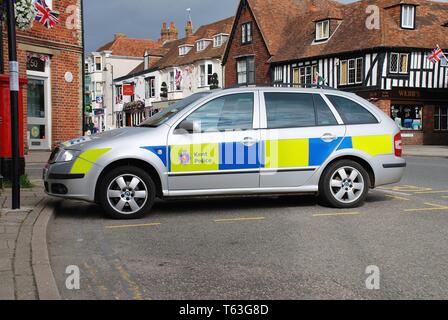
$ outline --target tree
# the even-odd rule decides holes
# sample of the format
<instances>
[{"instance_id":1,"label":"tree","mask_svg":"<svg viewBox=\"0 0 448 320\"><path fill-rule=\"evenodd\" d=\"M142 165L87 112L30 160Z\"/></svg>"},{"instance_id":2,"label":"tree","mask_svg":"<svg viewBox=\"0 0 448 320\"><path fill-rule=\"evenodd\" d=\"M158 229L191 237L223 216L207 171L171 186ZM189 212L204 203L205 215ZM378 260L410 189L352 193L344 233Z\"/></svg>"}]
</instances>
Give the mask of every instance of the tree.
<instances>
[{"instance_id":1,"label":"tree","mask_svg":"<svg viewBox=\"0 0 448 320\"><path fill-rule=\"evenodd\" d=\"M211 90L216 89L220 88L219 87L219 82L217 73L214 73L210 78L210 88Z\"/></svg>"}]
</instances>

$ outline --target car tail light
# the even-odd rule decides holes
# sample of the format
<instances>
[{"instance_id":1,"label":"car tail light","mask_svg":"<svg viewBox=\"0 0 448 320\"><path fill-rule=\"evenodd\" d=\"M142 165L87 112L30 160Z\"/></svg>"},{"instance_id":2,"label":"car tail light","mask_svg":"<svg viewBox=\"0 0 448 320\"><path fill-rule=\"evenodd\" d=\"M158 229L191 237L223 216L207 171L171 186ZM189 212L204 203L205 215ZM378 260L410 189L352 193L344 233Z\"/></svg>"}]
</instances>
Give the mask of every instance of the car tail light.
<instances>
[{"instance_id":1,"label":"car tail light","mask_svg":"<svg viewBox=\"0 0 448 320\"><path fill-rule=\"evenodd\" d=\"M395 135L394 140L394 146L395 156L400 157L402 157L403 148L402 145L402 140L401 133L399 133Z\"/></svg>"}]
</instances>

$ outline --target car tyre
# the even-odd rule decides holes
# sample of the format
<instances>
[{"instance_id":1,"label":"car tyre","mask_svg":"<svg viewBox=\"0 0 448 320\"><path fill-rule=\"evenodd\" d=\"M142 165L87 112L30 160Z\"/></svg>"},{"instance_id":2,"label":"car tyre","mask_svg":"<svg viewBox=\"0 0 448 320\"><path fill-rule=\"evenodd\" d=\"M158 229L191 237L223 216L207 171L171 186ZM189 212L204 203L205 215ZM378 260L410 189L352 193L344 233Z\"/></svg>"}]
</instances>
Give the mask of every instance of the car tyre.
<instances>
[{"instance_id":1,"label":"car tyre","mask_svg":"<svg viewBox=\"0 0 448 320\"><path fill-rule=\"evenodd\" d=\"M126 166L116 168L107 173L103 178L100 185L100 192L99 197L100 203L108 216L114 219L128 220L142 218L145 214L149 213L154 203L156 187L150 175L142 169L134 166Z\"/></svg>"},{"instance_id":2,"label":"car tyre","mask_svg":"<svg viewBox=\"0 0 448 320\"><path fill-rule=\"evenodd\" d=\"M368 172L356 161L343 159L345 160L338 160L325 169L319 187L320 196L324 203L336 208L354 208L360 206L365 200L368 194L370 183L370 178Z\"/></svg>"}]
</instances>

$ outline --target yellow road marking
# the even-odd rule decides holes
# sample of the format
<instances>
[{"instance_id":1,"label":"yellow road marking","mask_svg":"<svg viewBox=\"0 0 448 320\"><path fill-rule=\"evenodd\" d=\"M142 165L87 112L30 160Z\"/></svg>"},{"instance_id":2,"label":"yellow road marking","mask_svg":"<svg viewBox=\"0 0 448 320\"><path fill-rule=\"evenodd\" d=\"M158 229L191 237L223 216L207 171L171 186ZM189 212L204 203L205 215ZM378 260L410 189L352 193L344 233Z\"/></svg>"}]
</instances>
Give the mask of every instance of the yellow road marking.
<instances>
[{"instance_id":1,"label":"yellow road marking","mask_svg":"<svg viewBox=\"0 0 448 320\"><path fill-rule=\"evenodd\" d=\"M403 197L401 197L391 195L387 195L387 194L384 196L392 198L399 200L409 201L411 200Z\"/></svg>"},{"instance_id":2,"label":"yellow road marking","mask_svg":"<svg viewBox=\"0 0 448 320\"><path fill-rule=\"evenodd\" d=\"M442 198L448 198L448 196L442 196Z\"/></svg>"},{"instance_id":3,"label":"yellow road marking","mask_svg":"<svg viewBox=\"0 0 448 320\"><path fill-rule=\"evenodd\" d=\"M246 221L250 221L265 220L265 217L251 217L247 218L239 218L221 219L215 220L213 221L219 223L222 222L229 222Z\"/></svg>"},{"instance_id":4,"label":"yellow road marking","mask_svg":"<svg viewBox=\"0 0 448 320\"><path fill-rule=\"evenodd\" d=\"M420 191L414 193L416 194L431 194L444 193L448 193L448 190L437 190L433 191Z\"/></svg>"},{"instance_id":5,"label":"yellow road marking","mask_svg":"<svg viewBox=\"0 0 448 320\"><path fill-rule=\"evenodd\" d=\"M362 213L358 212L346 212L342 213L332 213L318 214L314 214L313 217L319 217L336 216L344 216L355 215L359 215Z\"/></svg>"},{"instance_id":6,"label":"yellow road marking","mask_svg":"<svg viewBox=\"0 0 448 320\"><path fill-rule=\"evenodd\" d=\"M379 187L378 189L393 191L400 192L413 192L413 193L417 192L432 191L433 189L431 188L421 187L410 185L399 185L401 186L387 187Z\"/></svg>"},{"instance_id":7,"label":"yellow road marking","mask_svg":"<svg viewBox=\"0 0 448 320\"><path fill-rule=\"evenodd\" d=\"M390 190L386 189L376 188L375 190L380 192L385 193L397 195L404 196L410 196L413 194L407 193L406 193L395 191Z\"/></svg>"},{"instance_id":8,"label":"yellow road marking","mask_svg":"<svg viewBox=\"0 0 448 320\"><path fill-rule=\"evenodd\" d=\"M115 266L117 270L120 274L122 278L128 285L130 290L133 294L133 299L136 300L143 300L143 299L140 288L137 283L132 280L131 281L131 277L127 271L117 262L115 262Z\"/></svg>"},{"instance_id":9,"label":"yellow road marking","mask_svg":"<svg viewBox=\"0 0 448 320\"><path fill-rule=\"evenodd\" d=\"M142 224L124 225L106 226L105 229L113 229L128 228L145 227L158 226L162 224L160 223L150 223L148 224Z\"/></svg>"},{"instance_id":10,"label":"yellow road marking","mask_svg":"<svg viewBox=\"0 0 448 320\"><path fill-rule=\"evenodd\" d=\"M436 204L428 203L423 203L426 205L430 206L430 208L411 209L409 209L403 210L406 212L411 212L428 211L447 210L448 210L448 206L444 206Z\"/></svg>"}]
</instances>

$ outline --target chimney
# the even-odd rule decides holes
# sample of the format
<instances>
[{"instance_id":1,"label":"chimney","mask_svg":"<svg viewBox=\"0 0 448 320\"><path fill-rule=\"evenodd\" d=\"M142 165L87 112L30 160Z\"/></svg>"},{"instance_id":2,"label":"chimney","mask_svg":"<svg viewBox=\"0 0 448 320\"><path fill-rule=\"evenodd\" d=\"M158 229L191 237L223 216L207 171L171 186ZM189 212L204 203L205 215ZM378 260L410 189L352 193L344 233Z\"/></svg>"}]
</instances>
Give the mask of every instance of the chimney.
<instances>
[{"instance_id":1,"label":"chimney","mask_svg":"<svg viewBox=\"0 0 448 320\"><path fill-rule=\"evenodd\" d=\"M174 23L175 22L171 22L169 30L169 40L177 40L178 38L178 31Z\"/></svg>"},{"instance_id":2,"label":"chimney","mask_svg":"<svg viewBox=\"0 0 448 320\"><path fill-rule=\"evenodd\" d=\"M190 37L193 33L193 29L192 22L191 19L189 22L188 20L185 28L185 35L186 37Z\"/></svg>"},{"instance_id":3,"label":"chimney","mask_svg":"<svg viewBox=\"0 0 448 320\"><path fill-rule=\"evenodd\" d=\"M119 38L124 38L127 36L123 33L116 33L114 36L114 40L115 40Z\"/></svg>"},{"instance_id":4,"label":"chimney","mask_svg":"<svg viewBox=\"0 0 448 320\"><path fill-rule=\"evenodd\" d=\"M162 44L169 40L169 35L170 31L167 28L167 23L163 23L161 31L161 36L160 41Z\"/></svg>"}]
</instances>

